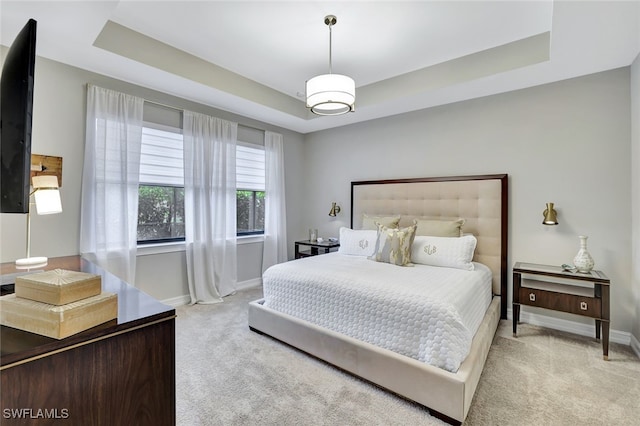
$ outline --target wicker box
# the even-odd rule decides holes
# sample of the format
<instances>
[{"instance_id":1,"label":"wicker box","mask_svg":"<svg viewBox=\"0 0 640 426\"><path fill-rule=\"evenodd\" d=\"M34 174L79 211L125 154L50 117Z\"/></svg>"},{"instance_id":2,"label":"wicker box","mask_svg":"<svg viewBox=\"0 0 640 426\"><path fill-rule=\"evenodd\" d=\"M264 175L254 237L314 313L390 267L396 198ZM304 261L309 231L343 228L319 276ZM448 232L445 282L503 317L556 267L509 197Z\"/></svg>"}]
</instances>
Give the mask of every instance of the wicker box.
<instances>
[{"instance_id":1,"label":"wicker box","mask_svg":"<svg viewBox=\"0 0 640 426\"><path fill-rule=\"evenodd\" d=\"M67 337L116 318L118 310L117 294L111 293L101 293L101 294L63 305L54 305L18 297L14 294L0 297L0 323L3 325L58 339Z\"/></svg>"},{"instance_id":2,"label":"wicker box","mask_svg":"<svg viewBox=\"0 0 640 426\"><path fill-rule=\"evenodd\" d=\"M15 293L17 297L29 299L40 302L56 305L63 305L100 294L101 290L101 276L77 271L72 271L60 269L56 269L47 271L15 277Z\"/></svg>"}]
</instances>

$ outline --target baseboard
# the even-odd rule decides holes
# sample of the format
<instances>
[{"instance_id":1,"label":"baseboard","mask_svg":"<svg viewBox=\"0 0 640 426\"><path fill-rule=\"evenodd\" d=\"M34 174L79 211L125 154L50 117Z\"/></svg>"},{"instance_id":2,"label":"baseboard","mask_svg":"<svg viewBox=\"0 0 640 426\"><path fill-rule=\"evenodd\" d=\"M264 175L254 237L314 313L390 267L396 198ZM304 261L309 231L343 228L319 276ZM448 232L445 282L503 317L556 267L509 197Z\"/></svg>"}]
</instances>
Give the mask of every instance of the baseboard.
<instances>
[{"instance_id":1,"label":"baseboard","mask_svg":"<svg viewBox=\"0 0 640 426\"><path fill-rule=\"evenodd\" d=\"M631 334L631 347L639 358L640 358L640 340L639 342L633 334Z\"/></svg>"},{"instance_id":2,"label":"baseboard","mask_svg":"<svg viewBox=\"0 0 640 426\"><path fill-rule=\"evenodd\" d=\"M161 302L167 305L174 307L174 308L188 304L191 300L190 295L184 295L172 298L163 300Z\"/></svg>"},{"instance_id":3,"label":"baseboard","mask_svg":"<svg viewBox=\"0 0 640 426\"><path fill-rule=\"evenodd\" d=\"M585 324L553 317L527 312L520 311L520 321L534 325L558 330L585 336L594 336L594 325ZM632 337L631 333L612 329L610 331L610 341L628 346L632 346ZM507 311L508 319L513 320L512 311L509 307ZM637 355L640 352L634 349Z\"/></svg>"},{"instance_id":4,"label":"baseboard","mask_svg":"<svg viewBox=\"0 0 640 426\"><path fill-rule=\"evenodd\" d=\"M244 290L250 288L257 287L261 285L262 285L262 279L260 278L255 278L253 279L247 280L240 282L239 281L236 285L236 290Z\"/></svg>"},{"instance_id":5,"label":"baseboard","mask_svg":"<svg viewBox=\"0 0 640 426\"><path fill-rule=\"evenodd\" d=\"M189 304L191 300L190 295L184 295L164 300L160 301L165 304L173 307L177 307ZM238 291L256 287L262 285L262 280L263 279L259 278L252 279L243 281L236 284L236 290Z\"/></svg>"}]
</instances>

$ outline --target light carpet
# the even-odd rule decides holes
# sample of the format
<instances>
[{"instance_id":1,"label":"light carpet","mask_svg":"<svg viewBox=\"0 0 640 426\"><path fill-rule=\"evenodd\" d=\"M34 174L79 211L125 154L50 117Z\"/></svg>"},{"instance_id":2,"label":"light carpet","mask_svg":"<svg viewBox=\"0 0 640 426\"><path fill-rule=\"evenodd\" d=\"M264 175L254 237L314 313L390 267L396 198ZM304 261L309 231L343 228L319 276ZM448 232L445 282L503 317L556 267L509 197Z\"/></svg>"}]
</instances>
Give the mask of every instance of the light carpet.
<instances>
[{"instance_id":1,"label":"light carpet","mask_svg":"<svg viewBox=\"0 0 640 426\"><path fill-rule=\"evenodd\" d=\"M218 425L440 425L446 424L431 416L425 408L394 395L273 339L250 331L247 324L247 303L263 296L260 286L229 296L220 304L177 307L176 334L176 372L177 424L181 426ZM518 338L511 337L511 321L501 321L491 349L465 425L638 425L640 417L640 361L628 346L611 344L608 361L603 361L600 343L594 339L523 324L518 328Z\"/></svg>"}]
</instances>

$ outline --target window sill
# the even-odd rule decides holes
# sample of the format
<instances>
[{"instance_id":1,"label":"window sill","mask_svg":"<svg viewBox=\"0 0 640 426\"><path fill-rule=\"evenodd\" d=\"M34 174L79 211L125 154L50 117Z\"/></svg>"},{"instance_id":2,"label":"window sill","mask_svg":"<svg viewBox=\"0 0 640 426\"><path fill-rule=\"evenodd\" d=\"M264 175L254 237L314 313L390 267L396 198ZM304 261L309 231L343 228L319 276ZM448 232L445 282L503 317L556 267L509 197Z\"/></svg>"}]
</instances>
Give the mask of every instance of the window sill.
<instances>
[{"instance_id":1,"label":"window sill","mask_svg":"<svg viewBox=\"0 0 640 426\"><path fill-rule=\"evenodd\" d=\"M237 236L237 244L239 245L246 244L250 244L263 243L264 241L264 235L261 234L257 235Z\"/></svg>"},{"instance_id":2,"label":"window sill","mask_svg":"<svg viewBox=\"0 0 640 426\"><path fill-rule=\"evenodd\" d=\"M181 252L185 251L185 242L171 242L169 243L147 244L143 245L139 245L137 249L137 256L142 256L160 254L164 253Z\"/></svg>"},{"instance_id":3,"label":"window sill","mask_svg":"<svg viewBox=\"0 0 640 426\"><path fill-rule=\"evenodd\" d=\"M176 252L183 252L186 250L184 242L173 242L169 243L163 243L139 245L137 249L137 256L143 256ZM237 245L264 243L264 235L250 235L248 236L237 236Z\"/></svg>"}]
</instances>

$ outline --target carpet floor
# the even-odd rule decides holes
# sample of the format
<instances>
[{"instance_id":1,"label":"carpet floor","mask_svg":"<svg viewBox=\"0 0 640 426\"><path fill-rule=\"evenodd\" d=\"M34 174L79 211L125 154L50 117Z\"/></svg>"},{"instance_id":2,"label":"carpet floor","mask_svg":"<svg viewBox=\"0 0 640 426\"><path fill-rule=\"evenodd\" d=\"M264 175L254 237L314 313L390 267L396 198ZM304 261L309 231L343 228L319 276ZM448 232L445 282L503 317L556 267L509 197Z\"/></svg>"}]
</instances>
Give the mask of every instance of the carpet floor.
<instances>
[{"instance_id":1,"label":"carpet floor","mask_svg":"<svg viewBox=\"0 0 640 426\"><path fill-rule=\"evenodd\" d=\"M261 287L241 291L226 298L224 304L184 306L177 308L176 333L176 394L177 422L178 426L220 425L444 425L423 407L394 395L273 339L250 331L247 325L247 303L262 297ZM640 425L640 361L629 347L616 344L610 346L608 362L602 360L601 344L595 339L524 324L518 327L518 338L512 338L510 321L501 321L492 346L465 425Z\"/></svg>"}]
</instances>

